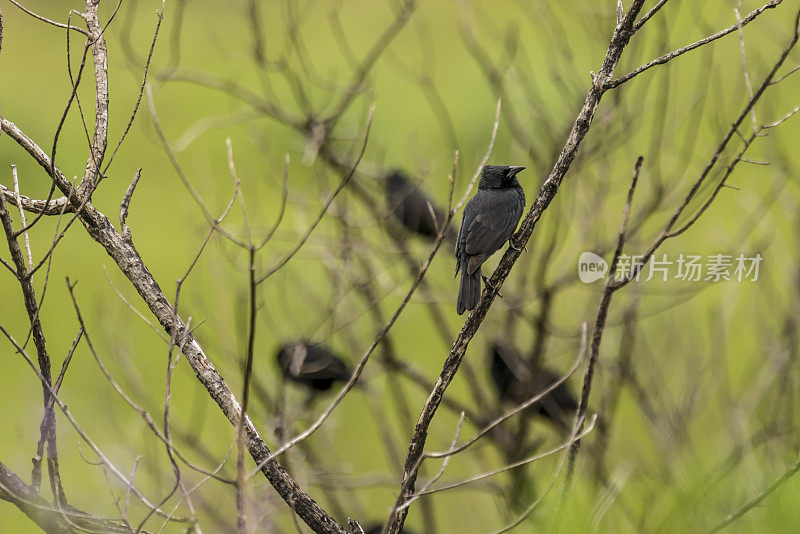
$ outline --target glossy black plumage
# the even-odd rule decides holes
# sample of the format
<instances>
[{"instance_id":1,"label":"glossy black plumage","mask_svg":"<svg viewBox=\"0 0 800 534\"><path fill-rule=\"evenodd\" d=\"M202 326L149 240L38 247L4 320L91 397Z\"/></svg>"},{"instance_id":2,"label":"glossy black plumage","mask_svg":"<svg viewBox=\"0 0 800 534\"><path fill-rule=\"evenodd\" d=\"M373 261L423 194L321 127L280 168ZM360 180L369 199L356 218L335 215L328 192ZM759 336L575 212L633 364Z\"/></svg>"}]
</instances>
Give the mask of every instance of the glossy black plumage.
<instances>
[{"instance_id":1,"label":"glossy black plumage","mask_svg":"<svg viewBox=\"0 0 800 534\"><path fill-rule=\"evenodd\" d=\"M346 382L351 377L351 371L341 358L324 346L310 343L304 340L283 344L277 349L276 360L282 373L286 378L304 385L314 390L323 391L330 389L335 380Z\"/></svg>"},{"instance_id":2,"label":"glossy black plumage","mask_svg":"<svg viewBox=\"0 0 800 534\"><path fill-rule=\"evenodd\" d=\"M456 310L460 316L464 311L474 309L480 297L481 285L481 265L511 238L522 215L525 205L525 196L516 176L525 167L494 166L488 165L483 168L477 194L472 197L465 207L456 246L455 255L457 260L456 273L462 271Z\"/></svg>"},{"instance_id":3,"label":"glossy black plumage","mask_svg":"<svg viewBox=\"0 0 800 534\"><path fill-rule=\"evenodd\" d=\"M497 341L489 347L489 357L491 374L500 398L516 405L521 404L544 391L559 379L561 375L543 366L526 361L511 347L505 343ZM570 421L577 409L578 401L565 381L531 407L541 415L563 429L568 429Z\"/></svg>"},{"instance_id":4,"label":"glossy black plumage","mask_svg":"<svg viewBox=\"0 0 800 534\"><path fill-rule=\"evenodd\" d=\"M408 230L432 241L437 235L446 219L446 214L401 171L395 170L386 176L385 189L387 203L395 219Z\"/></svg>"}]
</instances>

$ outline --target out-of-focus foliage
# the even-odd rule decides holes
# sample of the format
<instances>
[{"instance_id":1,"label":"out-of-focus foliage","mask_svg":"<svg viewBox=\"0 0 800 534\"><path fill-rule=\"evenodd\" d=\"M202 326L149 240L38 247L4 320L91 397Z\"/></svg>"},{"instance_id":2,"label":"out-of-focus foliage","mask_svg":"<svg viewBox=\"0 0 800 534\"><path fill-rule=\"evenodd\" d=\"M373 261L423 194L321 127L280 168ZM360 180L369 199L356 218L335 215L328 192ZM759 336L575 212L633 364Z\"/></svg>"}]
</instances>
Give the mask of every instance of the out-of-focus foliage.
<instances>
[{"instance_id":1,"label":"out-of-focus foliage","mask_svg":"<svg viewBox=\"0 0 800 534\"><path fill-rule=\"evenodd\" d=\"M682 532L708 529L768 486L797 460L799 296L797 147L800 123L795 117L756 142L747 159L771 165L742 163L698 225L660 250L675 262L680 254L764 256L757 282L653 280L630 285L614 298L589 406L605 418L605 433L591 432L579 456L574 489L559 509L560 480L518 531ZM446 204L454 149L460 150L454 197L460 199L489 142L498 97L503 96L499 131L490 162L529 167L520 177L530 202L564 142L616 23L613 1L427 1L419 4L409 21L378 59L361 93L333 130L332 147L353 160L361 146L368 107L375 105L374 119L356 184L382 203L382 172L403 167L442 205ZM177 79L189 71L236 82L299 118L307 107L329 111L347 89L354 69L400 10L400 2L264 2L259 10L268 61L288 53L287 65L256 66L247 2L168 2L150 73L155 110L176 157L214 217L224 209L233 193L225 142L229 137L252 231L261 237L279 216L285 155L289 155L287 208L280 227L257 260L264 273L293 248L341 179L301 134L228 94ZM605 96L578 159L507 282L466 355L486 402L477 401L468 374L460 373L446 394L485 416L500 414L486 359L487 346L499 336L528 354L536 344L546 294L550 300L541 359L563 373L576 358L581 322L592 323L602 285L577 281L577 257L586 250L610 257L635 158L645 156L626 254L641 254L667 221L748 99L736 33L640 76ZM326 405L326 396L310 404L299 387L283 384L273 358L278 344L302 337L325 343L355 365L382 326L356 285L369 280L387 321L413 282L398 246L347 186L298 255L260 286L252 417L271 446L305 428ZM352 391L319 432L281 458L297 481L339 520L382 521L395 498L401 477L381 430L390 431L401 461L427 390L398 378L408 403L404 414L393 379L378 362L380 347L363 374L368 387ZM73 280L93 343L107 367L130 395L162 425L167 345L114 293L118 291L149 320L150 314L111 260L75 224L54 253L41 317L56 370L79 328L64 280ZM156 135L145 95L132 129L92 201L113 220L134 171L143 168L128 220L136 246L166 293L171 296L209 231L207 223L171 165ZM65 31L45 25L4 2L0 89L3 113L48 151L69 93ZM77 420L121 470L130 473L139 458L135 480L142 491L158 501L174 483L164 447L108 385L86 345L80 345L60 393ZM181 291L179 307L215 365L238 393L247 339L247 253L214 236ZM429 497L439 532L489 532L505 525L546 490L562 457L555 455L526 467L523 489L509 473ZM450 346L440 332L458 333L451 250L443 245L427 275L427 293L418 292L389 335L397 354L434 382ZM110 86L110 146L115 146L134 107L160 2L125 1L107 30ZM7 342L0 343L0 460L25 478L39 433L41 388L32 372ZM182 361L173 376L171 414L176 441L193 460L211 470L228 453L235 432ZM736 22L733 0L668 3L625 51L617 74ZM125 501L125 488L104 474L68 423L58 415L62 479L72 505L102 515L119 516L114 500ZM789 37L796 4L787 1L745 28L744 41L751 82L758 86ZM788 532L799 527L798 482L792 479L731 527L731 531ZM0 138L0 183L11 185L9 164L17 164L23 193L44 199L50 186L46 175L5 135ZM195 493L205 532L224 531L236 522L233 489L211 481ZM256 477L250 485L251 524L283 531L294 529L286 507L265 480ZM56 162L68 177L83 174L88 142L74 105L58 144ZM450 461L441 483L468 477L509 462L489 440ZM24 341L28 324L17 282L6 271L0 279L0 324ZM800 73L773 87L755 112L758 124L777 120L799 104ZM442 407L434 422L428 450L449 447L459 415ZM544 452L566 438L545 421L532 418L526 435ZM16 508L1 503L0 532L37 531ZM31 235L34 255L47 251L58 222L51 216ZM60 1L29 7L59 22L81 3ZM90 64L78 96L91 130L94 98ZM245 238L244 212L236 205L223 226ZM408 242L416 264L428 256L430 243L412 237ZM499 93L475 55L496 66L503 90ZM75 33L70 39L72 69L77 69L84 44ZM408 528L422 528L422 507L414 503ZM433 325L428 302L440 308L446 324ZM301 37L302 58L292 51L291 31ZM116 4L104 1L100 14L106 22ZM422 478L435 474L441 461L431 461ZM696 202L698 208L712 190L705 186ZM581 369L569 382L579 392ZM795 51L783 71L800 63ZM743 15L760 4L745 0ZM132 518L146 513L132 503ZM222 472L234 476L235 459ZM464 438L477 429L465 423ZM192 483L201 477L184 468Z\"/></svg>"}]
</instances>

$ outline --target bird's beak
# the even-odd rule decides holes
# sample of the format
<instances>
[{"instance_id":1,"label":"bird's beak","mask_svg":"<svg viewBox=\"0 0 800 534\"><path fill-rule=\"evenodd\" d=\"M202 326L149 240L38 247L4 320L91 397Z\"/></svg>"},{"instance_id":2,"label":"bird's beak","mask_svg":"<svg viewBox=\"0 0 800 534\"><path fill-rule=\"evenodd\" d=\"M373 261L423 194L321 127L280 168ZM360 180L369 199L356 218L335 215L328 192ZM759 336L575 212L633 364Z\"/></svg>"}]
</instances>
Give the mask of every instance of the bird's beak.
<instances>
[{"instance_id":1,"label":"bird's beak","mask_svg":"<svg viewBox=\"0 0 800 534\"><path fill-rule=\"evenodd\" d=\"M511 166L510 169L510 173L508 173L512 176L514 176L526 168L527 167L521 166Z\"/></svg>"}]
</instances>

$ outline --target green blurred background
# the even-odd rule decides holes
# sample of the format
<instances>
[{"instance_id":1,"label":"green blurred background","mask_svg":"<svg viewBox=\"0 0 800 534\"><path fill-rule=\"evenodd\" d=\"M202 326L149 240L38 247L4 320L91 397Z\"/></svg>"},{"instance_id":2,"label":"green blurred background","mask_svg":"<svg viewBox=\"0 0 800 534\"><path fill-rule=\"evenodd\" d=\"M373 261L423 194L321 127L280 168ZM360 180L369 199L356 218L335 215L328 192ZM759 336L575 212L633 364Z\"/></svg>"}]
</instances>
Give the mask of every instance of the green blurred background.
<instances>
[{"instance_id":1,"label":"green blurred background","mask_svg":"<svg viewBox=\"0 0 800 534\"><path fill-rule=\"evenodd\" d=\"M665 254L763 255L758 282L642 282L622 290L612 304L590 406L608 417L608 441L603 447L591 433L579 458L574 491L559 507L560 480L518 531L678 532L707 530L771 484L798 458L798 296L798 124L794 118L758 141L746 157L771 165L741 164L714 204L693 229L662 247ZM381 170L403 167L444 206L455 148L460 154L454 194L458 200L487 148L498 97L504 97L499 131L490 162L526 165L522 181L530 202L548 173L604 54L614 26L615 1L429 1L418 4L409 21L379 57L362 90L334 129L332 146L352 159L361 145L368 108L376 107L358 184L382 202ZM159 121L187 177L215 217L234 193L225 150L229 138L253 232L263 236L278 215L285 155L290 155L287 211L275 237L257 257L263 273L294 246L340 179L312 150L304 136L228 94L176 79L188 71L233 81L299 118L307 107L292 85L301 86L312 109L330 111L349 87L356 61L363 59L400 10L399 1L263 2L258 7L268 60L285 59L285 65L261 69L254 60L249 2L168 1L149 76ZM606 93L579 156L517 265L466 355L492 405L480 405L460 373L446 394L485 414L498 413L485 362L486 343L500 336L526 352L533 343L542 287L564 280L552 300L544 360L563 373L577 354L581 323L593 321L602 285L576 283L579 253L606 249L615 238L634 161L641 154L645 160L633 209L634 230L625 252L642 253L667 221L747 101L740 44L735 33ZM305 428L327 404L322 400L307 406L299 388L282 385L272 357L278 343L303 336L329 345L355 364L379 330L365 301L353 291L356 269L341 245L341 214L352 228L358 247L371 251L378 271L371 281L388 316L400 304L412 281L397 247L347 188L291 263L261 285L254 380L269 398L256 395L251 415L270 445ZM79 329L64 278L74 281L91 340L116 381L159 422L163 411L167 346L115 293L115 289L152 323L152 316L110 258L75 224L58 247L50 267L42 319L56 370ZM412 428L397 410L385 371L372 360L364 372L369 390L352 392L302 452L294 450L282 458L303 488L329 510L325 479L332 484L347 513L364 523L384 520L399 488L399 475L388 459L380 429L385 423L404 456ZM120 200L137 168L143 170L128 220L138 250L170 299L209 230L205 218L175 172L156 135L145 95L130 132L93 199L96 207L115 221ZM69 94L65 31L42 23L4 1L0 93L3 114L48 151ZM82 427L124 473L136 468L137 487L158 501L174 483L164 447L110 387L82 341L60 393ZM180 307L215 366L238 393L247 338L247 253L214 235L181 292ZM125 0L108 29L111 146L116 146L136 102L160 3ZM2 343L0 460L26 479L43 409L37 379L9 343ZM669 3L626 48L617 74L736 22L737 1L674 2ZM193 460L209 469L222 461L235 433L183 360L174 374L171 409L175 435ZM512 478L506 474L431 497L438 532L492 532L517 517L503 493ZM62 477L71 505L100 515L119 516L114 499L125 500L125 488L102 470L65 419L57 415ZM427 305L419 291L389 334L399 353L433 382L449 348L432 324ZM744 29L744 44L752 84L759 85L790 37L797 3L785 1ZM793 478L732 526L730 532L791 532L800 528L799 485ZM46 176L7 135L0 138L0 182L11 186L10 164L18 165L22 193L43 199L50 187ZM463 322L456 314L451 251L443 245L428 274L430 293L454 338ZM292 520L266 481L257 477L251 487L251 528L292 532ZM223 531L236 520L233 488L209 482L198 493L204 532ZM56 163L68 177L82 174L88 150L80 116L73 105L58 144ZM25 339L28 325L19 286L6 271L0 280L0 323L18 339ZM456 480L503 465L503 459L489 442L450 461L442 481ZM756 111L758 124L777 120L798 105L798 75L771 87ZM561 457L557 454L529 466L528 503L547 489ZM426 448L445 450L455 432L457 414L440 409ZM12 504L1 503L0 532L38 531ZM70 9L83 10L80 2L53 1L24 4L48 18L64 22ZM31 233L34 258L49 249L57 219L48 216ZM562 442L563 436L537 420L528 433L545 450ZM78 94L91 129L94 98L90 69ZM223 225L239 237L247 234L239 201ZM404 381L414 419L429 392ZM420 264L431 245L411 237L411 255ZM622 383L620 361L628 357L637 381ZM70 39L73 70L80 63L81 35ZM480 63L480 56L498 69L501 91ZM420 506L414 505L407 526L421 529ZM592 474L599 461L609 475L603 484ZM544 265L537 258L550 241L556 246ZM106 22L117 4L104 1L100 17ZM278 396L290 407L282 418L275 416ZM800 59L795 50L782 70L787 73ZM141 519L145 509L132 503L131 517ZM578 392L583 366L569 381ZM740 146L733 145L722 160L727 164ZM40 295L45 282L44 271L35 280ZM745 0L743 15L760 4ZM311 450L324 460L310 467ZM233 475L235 459L222 472ZM184 467L188 480L201 479Z\"/></svg>"}]
</instances>

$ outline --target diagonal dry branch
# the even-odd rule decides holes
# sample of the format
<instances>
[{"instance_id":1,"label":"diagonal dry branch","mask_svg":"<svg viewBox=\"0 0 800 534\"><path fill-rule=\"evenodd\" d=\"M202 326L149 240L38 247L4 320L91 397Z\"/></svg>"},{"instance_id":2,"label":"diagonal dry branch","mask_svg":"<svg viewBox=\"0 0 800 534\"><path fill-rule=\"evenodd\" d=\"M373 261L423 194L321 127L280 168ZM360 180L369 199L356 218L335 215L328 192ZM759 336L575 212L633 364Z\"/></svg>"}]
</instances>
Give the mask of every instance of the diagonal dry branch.
<instances>
[{"instance_id":1,"label":"diagonal dry branch","mask_svg":"<svg viewBox=\"0 0 800 534\"><path fill-rule=\"evenodd\" d=\"M429 426L448 386L454 377L464 357L468 345L480 326L507 276L530 238L535 225L556 194L578 151L580 145L587 133L603 94L608 90L620 84L611 79L624 49L632 37L643 25L644 20L636 23L636 19L644 4L643 0L635 0L615 28L600 71L596 75L592 72L592 85L564 146L533 204L512 240L513 245L506 251L481 296L480 302L465 323L444 363L443 369L420 415L409 448L404 475L394 511L387 521L386 531L395 534L401 531L408 509L397 510L414 492L414 484L417 476L414 467L423 454ZM691 45L657 61L666 62L690 50L706 44L731 32L750 22L766 10L777 6L783 0L773 0L767 4L749 14L734 26ZM644 68L619 79L623 83L645 69ZM656 13L652 11L644 16L648 18Z\"/></svg>"},{"instance_id":2,"label":"diagonal dry branch","mask_svg":"<svg viewBox=\"0 0 800 534\"><path fill-rule=\"evenodd\" d=\"M58 502L66 502L59 474L56 434L56 425L54 412L50 394L51 374L51 361L46 345L46 340L39 315L39 306L33 285L31 274L25 264L23 253L14 230L4 197L0 195L0 219L5 233L12 259L16 268L16 275L22 291L25 307L29 318L34 344L36 348L39 368L43 377L42 387L43 391L44 416L41 425L41 437L34 462L33 477L34 487L38 490L41 470L42 446L47 442L47 463L51 478L51 484L54 496Z\"/></svg>"},{"instance_id":3,"label":"diagonal dry branch","mask_svg":"<svg viewBox=\"0 0 800 534\"><path fill-rule=\"evenodd\" d=\"M179 339L187 339L183 351L198 378L231 423L238 426L240 409L239 402L225 381L207 357L198 341L188 332L182 319L174 314L172 306L129 238L115 229L109 219L88 202L80 213L80 220L93 240L102 246L135 288L169 335L175 331ZM303 520L317 532L346 533L346 529L340 525L309 496L299 486L277 461L273 460L264 464L261 470L279 494L297 513ZM25 148L45 169L49 169L49 159L44 152L12 123L2 118L3 131ZM260 464L270 456L270 450L250 419L245 417L246 446L256 463ZM70 185L65 179L66 186L59 181L57 185L65 195L75 197ZM56 168L56 175L64 177Z\"/></svg>"},{"instance_id":4,"label":"diagonal dry branch","mask_svg":"<svg viewBox=\"0 0 800 534\"><path fill-rule=\"evenodd\" d=\"M800 39L800 10L794 20L793 34L786 46L759 88L748 100L743 110L735 120L706 166L664 228L651 245L635 264L630 275L618 280L616 276L617 264L625 242L630 209L642 162L641 156L635 166L632 181L625 206L616 249L610 265L608 277L602 294L595 321L590 356L585 375L578 413L576 415L575 430L580 431L583 425L601 341L613 294L627 285L637 278L640 271L654 253L666 240L680 235L696 223L714 201L738 163L742 161L744 154L765 128L772 125L758 126L748 138L742 137L743 145L739 152L725 169L721 178L713 189L709 197L686 223L678 229L673 230L677 222L717 163L740 126L772 83L781 67ZM564 488L566 492L569 488L576 458L581 444L580 440L576 440L570 449ZM778 125L794 114L790 113L782 120L773 124Z\"/></svg>"},{"instance_id":5,"label":"diagonal dry branch","mask_svg":"<svg viewBox=\"0 0 800 534\"><path fill-rule=\"evenodd\" d=\"M757 138L764 135L764 131L778 126L793 116L797 112L793 110L780 120L759 126L749 137L741 137L743 147L722 172L722 176L712 190L709 196L686 222L678 227L678 222L706 182L728 148L731 141L737 134L741 136L739 128L769 88L773 86L784 78L776 79L779 71L792 51L800 41L800 9L793 18L793 33L777 60L753 95L747 102L722 139L706 165L662 230L636 263L627 277L614 283L614 291L631 282L659 247L667 240L677 237L693 226L712 204L734 170L743 159L746 152Z\"/></svg>"},{"instance_id":6,"label":"diagonal dry branch","mask_svg":"<svg viewBox=\"0 0 800 534\"><path fill-rule=\"evenodd\" d=\"M381 329L352 373L350 378L327 408L312 425L303 432L289 440L264 461L272 460L312 434L320 427L349 392L355 385L373 352L389 332L407 306L415 292L422 282L447 233L447 228L452 218L454 210L450 209L447 216L427 258L420 268L405 297L385 326ZM452 206L456 165L458 160L458 154L456 153L453 172L450 176L449 206ZM262 468L263 464L259 463L258 469Z\"/></svg>"},{"instance_id":7,"label":"diagonal dry branch","mask_svg":"<svg viewBox=\"0 0 800 534\"><path fill-rule=\"evenodd\" d=\"M736 510L732 512L723 520L708 531L709 534L713 534L722 530L740 518L752 509L757 506L765 499L796 474L800 469L800 461L796 461L777 479L763 491Z\"/></svg>"},{"instance_id":8,"label":"diagonal dry branch","mask_svg":"<svg viewBox=\"0 0 800 534\"><path fill-rule=\"evenodd\" d=\"M97 456L100 460L99 464L103 464L111 474L122 482L129 486L130 490L135 494L140 501L151 509L156 509L155 513L166 517L166 514L151 503L138 488L137 489L118 468L111 462L97 445L81 427L71 413L68 407L59 397L56 392L54 387L50 385L24 349L2 325L0 325L0 331L12 345L41 382L47 389L53 401L60 409L69 423L81 438ZM185 521L182 519L174 519L174 521Z\"/></svg>"},{"instance_id":9,"label":"diagonal dry branch","mask_svg":"<svg viewBox=\"0 0 800 534\"><path fill-rule=\"evenodd\" d=\"M417 474L414 467L423 453L429 427L447 388L454 377L464 357L468 345L480 326L504 281L529 239L537 222L556 194L561 183L577 153L579 147L587 132L605 90L604 85L609 81L625 47L634 33L634 23L643 5L645 0L634 0L621 22L615 28L600 71L593 76L592 85L564 146L551 172L513 239L517 244L507 250L483 292L478 305L468 318L445 361L442 372L422 410L409 447L401 489L396 501L395 510L387 521L387 531L393 534L401 532L409 508L399 509L413 494Z\"/></svg>"},{"instance_id":10,"label":"diagonal dry branch","mask_svg":"<svg viewBox=\"0 0 800 534\"><path fill-rule=\"evenodd\" d=\"M235 425L239 424L241 409L239 403L227 384L205 354L201 346L178 315L145 264L128 235L118 232L107 217L96 209L88 199L99 180L99 168L105 153L108 130L108 88L107 53L97 12L98 0L87 0L85 17L92 39L92 55L94 63L96 97L95 130L85 172L77 192L39 146L8 120L2 118L2 130L27 151L52 178L55 186L62 192L79 214L79 219L92 239L102 246L132 284L169 335L185 341L183 352L198 378L226 416ZM299 486L275 459L264 462L270 455L270 450L250 419L244 416L245 444L256 463L263 464L261 470L286 503L316 532L347 533L347 529L339 524L310 497Z\"/></svg>"},{"instance_id":11,"label":"diagonal dry branch","mask_svg":"<svg viewBox=\"0 0 800 534\"><path fill-rule=\"evenodd\" d=\"M104 158L107 145L109 110L108 61L107 48L99 18L98 9L100 0L86 0L86 11L82 16L85 21L91 37L91 46L95 75L95 127L91 144L90 154L87 160L85 172L83 177L77 188L81 196L91 193L97 185L100 179L100 167Z\"/></svg>"},{"instance_id":12,"label":"diagonal dry branch","mask_svg":"<svg viewBox=\"0 0 800 534\"><path fill-rule=\"evenodd\" d=\"M16 506L37 525L48 533L94 532L119 533L129 533L133 530L126 522L99 517L68 506L58 509L40 497L37 490L29 486L4 464L0 461L0 499L10 502Z\"/></svg>"},{"instance_id":13,"label":"diagonal dry branch","mask_svg":"<svg viewBox=\"0 0 800 534\"><path fill-rule=\"evenodd\" d=\"M655 66L664 64L690 51L698 48L736 31L738 31L761 15L765 10L777 7L784 0L771 0L770 2L754 10L734 24L714 34L679 49L677 49L651 61L618 78L609 81L604 84L604 89L611 89L623 84L645 71Z\"/></svg>"},{"instance_id":14,"label":"diagonal dry branch","mask_svg":"<svg viewBox=\"0 0 800 534\"><path fill-rule=\"evenodd\" d=\"M593 327L590 350L583 382L582 390L573 430L576 434L581 432L585 423L589 397L594 373L599 355L599 351L614 290L614 278L627 236L630 211L643 160L641 155L635 163L631 183L624 208L618 236L617 244L612 261L610 265L608 278L601 297ZM575 462L581 443L580 439L576 439L570 446L566 469L565 492L569 489Z\"/></svg>"},{"instance_id":15,"label":"diagonal dry branch","mask_svg":"<svg viewBox=\"0 0 800 534\"><path fill-rule=\"evenodd\" d=\"M14 190L0 184L0 195L4 196L7 202L17 207L21 205L22 209L32 213L40 213L44 212L45 215L60 215L63 213L73 213L74 209L67 198L63 196L57 199L48 202L45 200L32 198L25 195L20 194L18 199Z\"/></svg>"}]
</instances>

